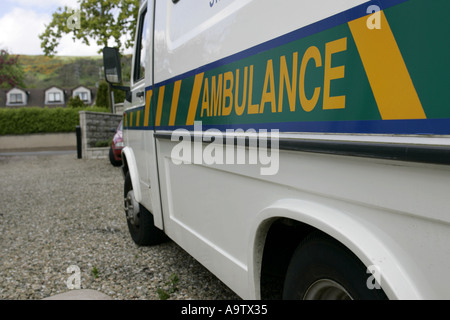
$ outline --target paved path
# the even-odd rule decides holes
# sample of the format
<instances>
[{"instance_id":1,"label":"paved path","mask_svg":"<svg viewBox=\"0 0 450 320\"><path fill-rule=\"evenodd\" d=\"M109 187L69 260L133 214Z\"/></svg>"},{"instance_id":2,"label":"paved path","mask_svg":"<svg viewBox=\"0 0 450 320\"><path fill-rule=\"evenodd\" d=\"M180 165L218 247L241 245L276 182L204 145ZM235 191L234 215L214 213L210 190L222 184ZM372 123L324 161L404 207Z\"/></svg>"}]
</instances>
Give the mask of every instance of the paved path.
<instances>
[{"instance_id":1,"label":"paved path","mask_svg":"<svg viewBox=\"0 0 450 320\"><path fill-rule=\"evenodd\" d=\"M75 154L78 152L75 150L44 150L40 151L0 151L0 156L30 156L49 155L60 155L71 154Z\"/></svg>"}]
</instances>

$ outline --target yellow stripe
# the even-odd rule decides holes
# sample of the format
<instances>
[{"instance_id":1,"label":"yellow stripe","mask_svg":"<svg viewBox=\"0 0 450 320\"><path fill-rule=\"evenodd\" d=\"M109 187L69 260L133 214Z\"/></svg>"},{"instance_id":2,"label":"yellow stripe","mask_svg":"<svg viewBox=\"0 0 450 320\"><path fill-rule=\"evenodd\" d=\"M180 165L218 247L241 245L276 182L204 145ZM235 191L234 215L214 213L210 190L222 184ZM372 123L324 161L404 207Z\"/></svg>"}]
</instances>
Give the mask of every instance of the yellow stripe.
<instances>
[{"instance_id":1,"label":"yellow stripe","mask_svg":"<svg viewBox=\"0 0 450 320\"><path fill-rule=\"evenodd\" d=\"M381 11L381 29L369 29L367 25L368 16L357 19L348 23L360 55L376 100L381 115L383 120L404 119L425 119L426 116L398 46L383 11Z\"/></svg>"},{"instance_id":2,"label":"yellow stripe","mask_svg":"<svg viewBox=\"0 0 450 320\"><path fill-rule=\"evenodd\" d=\"M138 127L140 122L139 119L140 121L140 110L137 111L136 123L136 127Z\"/></svg>"},{"instance_id":3,"label":"yellow stripe","mask_svg":"<svg viewBox=\"0 0 450 320\"><path fill-rule=\"evenodd\" d=\"M191 99L187 118L186 125L193 125L195 120L201 90L203 82L204 73L200 73L195 76L194 84Z\"/></svg>"},{"instance_id":4,"label":"yellow stripe","mask_svg":"<svg viewBox=\"0 0 450 320\"><path fill-rule=\"evenodd\" d=\"M133 117L133 112L130 112L129 125L131 128L132 126L132 125L133 121L132 123Z\"/></svg>"},{"instance_id":5,"label":"yellow stripe","mask_svg":"<svg viewBox=\"0 0 450 320\"><path fill-rule=\"evenodd\" d=\"M157 107L157 112L156 117L155 126L160 126L161 124L162 111L164 99L165 86L163 86L159 88L158 98Z\"/></svg>"},{"instance_id":6,"label":"yellow stripe","mask_svg":"<svg viewBox=\"0 0 450 320\"><path fill-rule=\"evenodd\" d=\"M149 126L149 122L150 116L149 118L150 112L150 108L153 91L154 90L148 90L146 94L146 100L144 118L144 127L148 127Z\"/></svg>"},{"instance_id":7,"label":"yellow stripe","mask_svg":"<svg viewBox=\"0 0 450 320\"><path fill-rule=\"evenodd\" d=\"M178 104L181 86L181 80L177 81L176 81L174 85L174 89L172 101L171 109L170 113L169 126L174 126L175 124L176 117Z\"/></svg>"}]
</instances>

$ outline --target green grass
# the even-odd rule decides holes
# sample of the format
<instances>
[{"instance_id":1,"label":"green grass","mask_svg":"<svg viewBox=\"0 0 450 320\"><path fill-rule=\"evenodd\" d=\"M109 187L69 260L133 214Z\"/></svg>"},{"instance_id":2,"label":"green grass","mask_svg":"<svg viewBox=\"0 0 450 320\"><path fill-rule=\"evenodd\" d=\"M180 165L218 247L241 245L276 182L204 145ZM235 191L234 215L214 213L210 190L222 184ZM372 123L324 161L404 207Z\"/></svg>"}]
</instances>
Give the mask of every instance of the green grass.
<instances>
[{"instance_id":1,"label":"green grass","mask_svg":"<svg viewBox=\"0 0 450 320\"><path fill-rule=\"evenodd\" d=\"M103 75L99 74L103 64L102 56L85 56L81 57L73 56L57 56L50 58L43 55L19 55L19 62L23 67L25 74L25 81L24 79L25 88L39 88L43 89L52 86L56 86L66 88L71 88L81 85L89 87L93 87L100 81L104 80ZM124 76L129 73L131 66L131 55L122 57L123 67L123 72Z\"/></svg>"},{"instance_id":2,"label":"green grass","mask_svg":"<svg viewBox=\"0 0 450 320\"><path fill-rule=\"evenodd\" d=\"M97 266L94 266L91 271L91 272L95 279L97 279L99 276L99 272L97 268L95 267Z\"/></svg>"},{"instance_id":3,"label":"green grass","mask_svg":"<svg viewBox=\"0 0 450 320\"><path fill-rule=\"evenodd\" d=\"M162 288L158 287L156 291L160 300L166 300L170 298L173 293L174 293L179 290L178 289L177 285L179 281L178 275L174 273L169 277L169 279L165 284L165 288Z\"/></svg>"}]
</instances>

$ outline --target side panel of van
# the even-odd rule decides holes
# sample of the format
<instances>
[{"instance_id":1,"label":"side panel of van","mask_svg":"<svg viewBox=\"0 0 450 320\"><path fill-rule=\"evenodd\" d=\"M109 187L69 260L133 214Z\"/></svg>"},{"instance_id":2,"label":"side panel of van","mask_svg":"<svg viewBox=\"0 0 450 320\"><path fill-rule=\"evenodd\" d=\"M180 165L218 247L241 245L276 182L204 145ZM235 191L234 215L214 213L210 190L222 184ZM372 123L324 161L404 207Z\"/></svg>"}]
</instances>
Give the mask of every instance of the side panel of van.
<instances>
[{"instance_id":1,"label":"side panel of van","mask_svg":"<svg viewBox=\"0 0 450 320\"><path fill-rule=\"evenodd\" d=\"M444 245L450 240L448 206L450 169L439 156L423 162L421 151L450 146L450 109L441 107L450 101L448 86L449 63L445 60L450 50L433 32L449 33L449 27L435 17L446 11L423 0L337 1L201 0L181 0L176 3L156 0L155 13L153 83L146 83L146 106L127 111L125 125L133 149L148 148L139 145L140 135L156 134L157 161L162 211L158 224L176 242L243 298L260 298L259 281L266 234L272 223L281 218L290 219L327 233L350 249L366 266L377 265L383 272L383 288L389 298L449 298L448 281L438 275L445 274L450 257ZM241 164L204 161L204 155L217 156L218 150L205 143L199 151L191 141L204 141L203 131L217 129L232 140L247 130L279 130L281 149L276 163L250 163L252 147L233 144L233 160L238 152L244 152L246 161ZM409 33L409 21L421 21L421 28L413 26L414 36ZM411 146L424 146L416 157L411 158ZM393 148L402 152L401 156L382 151ZM269 165L274 165L272 174L261 173ZM432 50L425 50L417 41L424 41ZM332 150L324 150L322 145L333 145ZM195 154L200 154L201 161L196 161ZM433 250L423 243L433 243Z\"/></svg>"}]
</instances>

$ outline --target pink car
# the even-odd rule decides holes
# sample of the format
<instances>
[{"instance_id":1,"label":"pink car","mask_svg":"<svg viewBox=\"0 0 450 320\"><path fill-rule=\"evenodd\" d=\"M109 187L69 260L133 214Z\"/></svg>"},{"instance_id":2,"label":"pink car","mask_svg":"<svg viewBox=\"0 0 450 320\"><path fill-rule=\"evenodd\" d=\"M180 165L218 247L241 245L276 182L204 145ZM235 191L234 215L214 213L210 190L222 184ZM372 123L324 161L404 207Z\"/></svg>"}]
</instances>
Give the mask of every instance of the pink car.
<instances>
[{"instance_id":1,"label":"pink car","mask_svg":"<svg viewBox=\"0 0 450 320\"><path fill-rule=\"evenodd\" d=\"M122 120L117 128L114 136L113 139L109 153L109 157L110 161L113 166L118 166L122 165L122 163L121 152L124 146L123 137L123 127Z\"/></svg>"}]
</instances>

